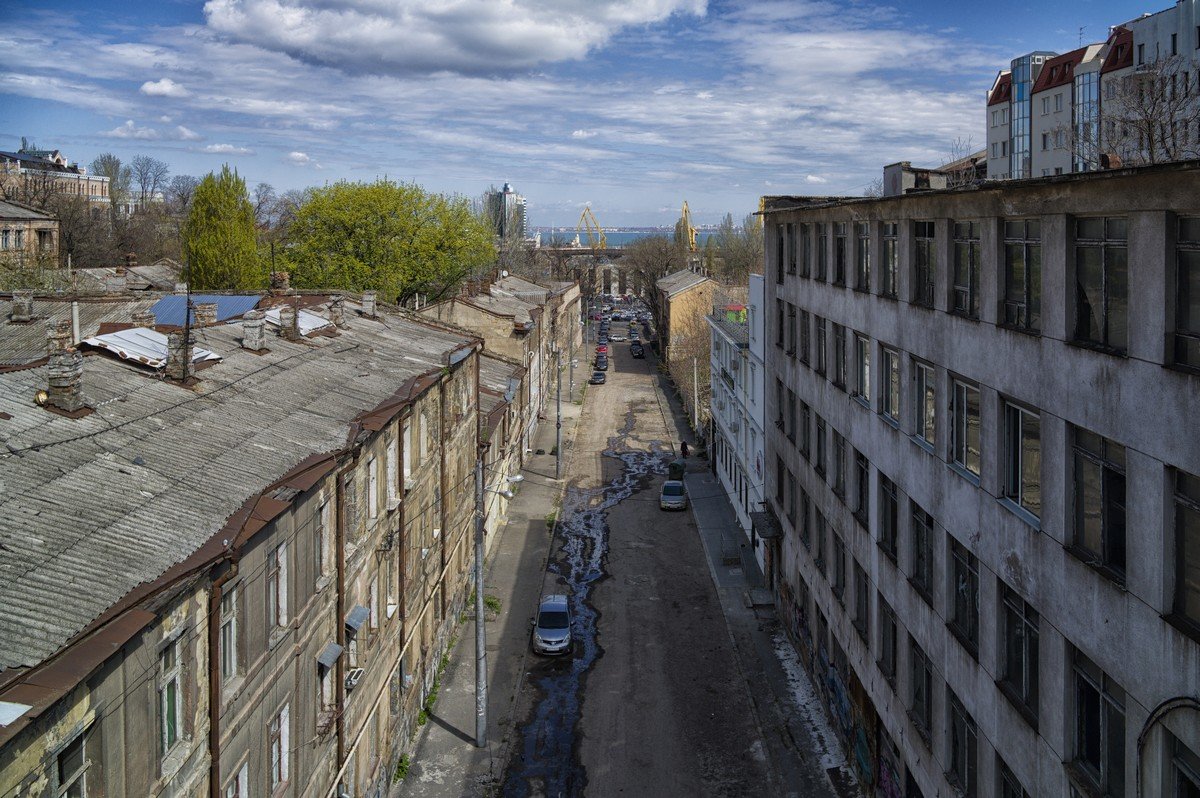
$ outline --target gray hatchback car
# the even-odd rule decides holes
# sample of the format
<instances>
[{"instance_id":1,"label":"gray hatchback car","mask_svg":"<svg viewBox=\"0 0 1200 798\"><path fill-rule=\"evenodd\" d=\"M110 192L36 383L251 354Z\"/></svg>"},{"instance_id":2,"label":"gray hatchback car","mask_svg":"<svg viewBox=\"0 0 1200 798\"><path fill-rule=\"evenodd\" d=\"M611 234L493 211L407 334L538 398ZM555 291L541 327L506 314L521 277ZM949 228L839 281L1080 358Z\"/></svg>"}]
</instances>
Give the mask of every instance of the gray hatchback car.
<instances>
[{"instance_id":1,"label":"gray hatchback car","mask_svg":"<svg viewBox=\"0 0 1200 798\"><path fill-rule=\"evenodd\" d=\"M554 655L570 653L572 647L571 620L567 595L551 594L542 596L537 617L533 622L532 645L536 653L546 655Z\"/></svg>"},{"instance_id":2,"label":"gray hatchback car","mask_svg":"<svg viewBox=\"0 0 1200 798\"><path fill-rule=\"evenodd\" d=\"M660 508L664 510L686 510L688 505L687 495L685 486L683 482L678 480L667 480L663 485L660 495Z\"/></svg>"}]
</instances>

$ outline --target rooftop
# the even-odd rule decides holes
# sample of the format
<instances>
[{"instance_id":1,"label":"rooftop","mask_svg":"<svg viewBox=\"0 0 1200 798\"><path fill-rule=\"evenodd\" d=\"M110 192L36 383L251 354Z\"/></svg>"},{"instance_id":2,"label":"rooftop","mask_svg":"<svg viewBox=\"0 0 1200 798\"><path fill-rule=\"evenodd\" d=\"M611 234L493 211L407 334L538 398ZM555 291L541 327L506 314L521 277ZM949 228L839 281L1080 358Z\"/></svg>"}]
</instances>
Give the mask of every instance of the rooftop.
<instances>
[{"instance_id":1,"label":"rooftop","mask_svg":"<svg viewBox=\"0 0 1200 798\"><path fill-rule=\"evenodd\" d=\"M55 216L27 206L9 201L0 200L0 218L8 220L21 220L40 221L53 220Z\"/></svg>"},{"instance_id":2,"label":"rooftop","mask_svg":"<svg viewBox=\"0 0 1200 798\"><path fill-rule=\"evenodd\" d=\"M658 279L656 283L658 289L665 292L670 296L697 286L711 278L690 270L684 269Z\"/></svg>"}]
</instances>

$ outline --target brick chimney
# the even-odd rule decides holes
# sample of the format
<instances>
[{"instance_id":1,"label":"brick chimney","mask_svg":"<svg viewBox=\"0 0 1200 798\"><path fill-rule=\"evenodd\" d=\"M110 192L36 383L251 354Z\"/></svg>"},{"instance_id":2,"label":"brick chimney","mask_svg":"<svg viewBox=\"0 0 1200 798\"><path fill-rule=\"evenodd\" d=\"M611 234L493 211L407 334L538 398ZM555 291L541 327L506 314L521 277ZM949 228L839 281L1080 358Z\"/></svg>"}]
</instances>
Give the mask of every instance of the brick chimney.
<instances>
[{"instance_id":1,"label":"brick chimney","mask_svg":"<svg viewBox=\"0 0 1200 798\"><path fill-rule=\"evenodd\" d=\"M273 294L285 294L290 292L290 274L284 270L270 273L270 289Z\"/></svg>"},{"instance_id":2,"label":"brick chimney","mask_svg":"<svg viewBox=\"0 0 1200 798\"><path fill-rule=\"evenodd\" d=\"M46 321L47 353L52 354L63 351L71 347L72 341L72 328L70 320L66 319Z\"/></svg>"},{"instance_id":3,"label":"brick chimney","mask_svg":"<svg viewBox=\"0 0 1200 798\"><path fill-rule=\"evenodd\" d=\"M82 384L83 358L81 353L72 347L53 352L49 357L47 403L66 412L74 412L83 408Z\"/></svg>"},{"instance_id":4,"label":"brick chimney","mask_svg":"<svg viewBox=\"0 0 1200 798\"><path fill-rule=\"evenodd\" d=\"M184 382L194 375L193 351L190 337L185 337L184 332L173 332L168 335L167 356L165 367L165 375L170 379L180 382Z\"/></svg>"},{"instance_id":5,"label":"brick chimney","mask_svg":"<svg viewBox=\"0 0 1200 798\"><path fill-rule=\"evenodd\" d=\"M156 316L152 310L146 310L138 311L132 314L132 322L136 327L153 328L157 322Z\"/></svg>"},{"instance_id":6,"label":"brick chimney","mask_svg":"<svg viewBox=\"0 0 1200 798\"><path fill-rule=\"evenodd\" d=\"M377 291L364 291L362 297L362 314L370 318L375 318L377 315Z\"/></svg>"},{"instance_id":7,"label":"brick chimney","mask_svg":"<svg viewBox=\"0 0 1200 798\"><path fill-rule=\"evenodd\" d=\"M245 349L258 352L266 350L265 331L265 315L262 311L250 310L243 315L242 327L243 331L242 345Z\"/></svg>"},{"instance_id":8,"label":"brick chimney","mask_svg":"<svg viewBox=\"0 0 1200 798\"><path fill-rule=\"evenodd\" d=\"M329 310L331 322L338 328L345 328L344 301L343 295L334 295L330 297L330 305Z\"/></svg>"},{"instance_id":9,"label":"brick chimney","mask_svg":"<svg viewBox=\"0 0 1200 798\"><path fill-rule=\"evenodd\" d=\"M212 302L196 303L195 310L195 323L197 327L209 327L215 325L217 320L217 304Z\"/></svg>"},{"instance_id":10,"label":"brick chimney","mask_svg":"<svg viewBox=\"0 0 1200 798\"><path fill-rule=\"evenodd\" d=\"M126 254L125 259L125 268L129 269L137 267L138 263L136 254L131 252Z\"/></svg>"},{"instance_id":11,"label":"brick chimney","mask_svg":"<svg viewBox=\"0 0 1200 798\"><path fill-rule=\"evenodd\" d=\"M33 291L26 289L24 290L14 290L12 298L12 305L10 319L13 322L30 322L33 318Z\"/></svg>"},{"instance_id":12,"label":"brick chimney","mask_svg":"<svg viewBox=\"0 0 1200 798\"><path fill-rule=\"evenodd\" d=\"M279 308L280 314L279 335L288 340L300 340L298 309L290 305L284 305Z\"/></svg>"}]
</instances>

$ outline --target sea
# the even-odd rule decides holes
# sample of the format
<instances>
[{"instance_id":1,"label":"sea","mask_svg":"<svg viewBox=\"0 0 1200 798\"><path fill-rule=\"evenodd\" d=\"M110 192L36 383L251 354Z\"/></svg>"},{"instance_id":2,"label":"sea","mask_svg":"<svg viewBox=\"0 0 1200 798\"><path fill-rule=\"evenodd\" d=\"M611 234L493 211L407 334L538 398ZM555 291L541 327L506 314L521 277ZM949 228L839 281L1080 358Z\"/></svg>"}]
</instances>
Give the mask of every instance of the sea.
<instances>
[{"instance_id":1,"label":"sea","mask_svg":"<svg viewBox=\"0 0 1200 798\"><path fill-rule=\"evenodd\" d=\"M606 244L610 247L622 247L640 238L655 236L673 237L673 229L630 230L626 229L610 230L604 230ZM548 243L551 237L557 235L571 242L577 234L577 230L573 228L533 228L532 234L541 233L541 240L543 244ZM697 247L703 247L707 239L716 233L709 231L697 231ZM586 235L580 234L580 240L583 245L587 246Z\"/></svg>"}]
</instances>

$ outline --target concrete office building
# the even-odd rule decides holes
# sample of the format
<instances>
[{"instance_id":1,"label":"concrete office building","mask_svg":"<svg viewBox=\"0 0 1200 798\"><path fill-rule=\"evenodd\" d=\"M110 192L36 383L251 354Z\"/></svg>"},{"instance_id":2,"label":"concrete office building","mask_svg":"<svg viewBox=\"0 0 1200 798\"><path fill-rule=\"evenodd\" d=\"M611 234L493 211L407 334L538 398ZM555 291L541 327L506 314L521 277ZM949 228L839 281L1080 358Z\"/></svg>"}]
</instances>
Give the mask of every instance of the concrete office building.
<instances>
[{"instance_id":1,"label":"concrete office building","mask_svg":"<svg viewBox=\"0 0 1200 798\"><path fill-rule=\"evenodd\" d=\"M484 194L485 213L492 224L495 235L501 238L513 237L523 239L526 235L526 198L516 193L509 184L505 183L500 191L492 189Z\"/></svg>"},{"instance_id":2,"label":"concrete office building","mask_svg":"<svg viewBox=\"0 0 1200 798\"><path fill-rule=\"evenodd\" d=\"M1200 790L1200 446L1194 430L1200 373L1200 162L1194 161L868 199L767 197L767 349L767 414L781 429L767 437L767 498L783 530L776 596L781 618L811 673L867 794L1014 796L1193 796Z\"/></svg>"}]
</instances>

